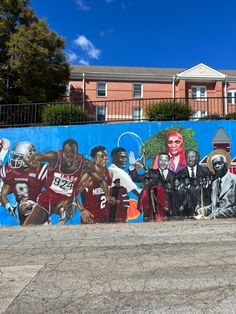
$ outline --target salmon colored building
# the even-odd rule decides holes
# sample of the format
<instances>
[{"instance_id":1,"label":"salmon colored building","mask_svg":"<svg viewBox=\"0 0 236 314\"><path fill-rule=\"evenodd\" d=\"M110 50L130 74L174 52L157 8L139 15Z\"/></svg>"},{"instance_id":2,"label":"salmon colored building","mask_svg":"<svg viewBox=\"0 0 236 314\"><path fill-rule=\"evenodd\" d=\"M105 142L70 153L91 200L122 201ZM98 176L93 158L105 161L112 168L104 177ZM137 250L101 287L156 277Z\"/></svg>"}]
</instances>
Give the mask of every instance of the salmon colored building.
<instances>
[{"instance_id":1,"label":"salmon colored building","mask_svg":"<svg viewBox=\"0 0 236 314\"><path fill-rule=\"evenodd\" d=\"M173 100L188 102L193 109L196 118L214 114L224 115L228 113L236 111L236 70L216 70L202 63L188 69L176 68L153 68L131 67L101 66L71 66L70 91L70 99L73 101L77 100L82 102L84 106L91 106L94 108L97 120L116 118L127 116L127 119L134 119L138 116L145 119L145 106L158 101Z\"/></svg>"}]
</instances>

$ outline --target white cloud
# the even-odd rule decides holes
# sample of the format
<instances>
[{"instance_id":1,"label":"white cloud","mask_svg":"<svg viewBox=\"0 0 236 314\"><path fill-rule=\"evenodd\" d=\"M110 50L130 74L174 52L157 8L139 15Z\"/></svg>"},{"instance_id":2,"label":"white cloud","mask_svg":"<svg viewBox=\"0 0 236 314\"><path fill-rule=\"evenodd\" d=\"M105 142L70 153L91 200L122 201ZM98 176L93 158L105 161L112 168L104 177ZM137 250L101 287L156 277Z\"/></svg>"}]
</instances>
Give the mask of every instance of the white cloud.
<instances>
[{"instance_id":1,"label":"white cloud","mask_svg":"<svg viewBox=\"0 0 236 314\"><path fill-rule=\"evenodd\" d=\"M86 11L90 10L90 7L89 6L85 4L83 0L75 0L76 3L78 7L81 11Z\"/></svg>"},{"instance_id":2,"label":"white cloud","mask_svg":"<svg viewBox=\"0 0 236 314\"><path fill-rule=\"evenodd\" d=\"M89 65L89 61L82 59L80 59L79 62L79 64L84 65Z\"/></svg>"},{"instance_id":3,"label":"white cloud","mask_svg":"<svg viewBox=\"0 0 236 314\"><path fill-rule=\"evenodd\" d=\"M106 29L100 32L99 34L102 38L103 37L106 35L114 32L114 29L110 28L112 29Z\"/></svg>"},{"instance_id":4,"label":"white cloud","mask_svg":"<svg viewBox=\"0 0 236 314\"><path fill-rule=\"evenodd\" d=\"M101 54L101 50L95 47L91 41L87 39L84 35L80 35L76 40L74 40L75 45L79 47L84 51L86 52L89 58L94 59L99 59L99 58Z\"/></svg>"},{"instance_id":5,"label":"white cloud","mask_svg":"<svg viewBox=\"0 0 236 314\"><path fill-rule=\"evenodd\" d=\"M75 53L72 51L68 51L66 55L67 55L69 62L75 62L77 60L77 56L76 53Z\"/></svg>"}]
</instances>

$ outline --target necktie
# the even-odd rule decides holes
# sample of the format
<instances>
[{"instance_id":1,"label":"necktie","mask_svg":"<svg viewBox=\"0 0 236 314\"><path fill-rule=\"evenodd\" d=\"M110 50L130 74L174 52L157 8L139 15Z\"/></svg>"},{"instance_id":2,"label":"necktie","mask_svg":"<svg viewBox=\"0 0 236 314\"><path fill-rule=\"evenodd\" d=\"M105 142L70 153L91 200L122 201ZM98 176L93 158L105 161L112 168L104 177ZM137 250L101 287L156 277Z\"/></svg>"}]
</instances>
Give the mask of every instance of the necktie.
<instances>
[{"instance_id":1,"label":"necktie","mask_svg":"<svg viewBox=\"0 0 236 314\"><path fill-rule=\"evenodd\" d=\"M163 179L165 179L164 172L164 170L161 170L161 174Z\"/></svg>"},{"instance_id":2,"label":"necktie","mask_svg":"<svg viewBox=\"0 0 236 314\"><path fill-rule=\"evenodd\" d=\"M194 168L191 168L191 178L192 178L196 177L194 175Z\"/></svg>"}]
</instances>

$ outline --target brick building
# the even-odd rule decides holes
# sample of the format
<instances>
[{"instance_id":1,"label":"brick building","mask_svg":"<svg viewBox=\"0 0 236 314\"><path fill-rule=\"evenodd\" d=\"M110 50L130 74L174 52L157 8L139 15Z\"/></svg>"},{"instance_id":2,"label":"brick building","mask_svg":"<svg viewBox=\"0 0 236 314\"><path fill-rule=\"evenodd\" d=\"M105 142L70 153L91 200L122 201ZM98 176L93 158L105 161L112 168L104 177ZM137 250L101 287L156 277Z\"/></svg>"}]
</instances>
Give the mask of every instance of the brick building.
<instances>
[{"instance_id":1,"label":"brick building","mask_svg":"<svg viewBox=\"0 0 236 314\"><path fill-rule=\"evenodd\" d=\"M174 68L152 68L130 67L102 66L71 66L70 94L71 100L78 100L88 104L92 104L96 111L96 116L97 120L111 118L115 118L126 115L132 119L138 115L144 117L144 105L148 103L143 100L172 99L187 101L195 111L195 118L213 114L225 114L235 111L236 101L236 70L216 70L202 63L188 69Z\"/></svg>"}]
</instances>

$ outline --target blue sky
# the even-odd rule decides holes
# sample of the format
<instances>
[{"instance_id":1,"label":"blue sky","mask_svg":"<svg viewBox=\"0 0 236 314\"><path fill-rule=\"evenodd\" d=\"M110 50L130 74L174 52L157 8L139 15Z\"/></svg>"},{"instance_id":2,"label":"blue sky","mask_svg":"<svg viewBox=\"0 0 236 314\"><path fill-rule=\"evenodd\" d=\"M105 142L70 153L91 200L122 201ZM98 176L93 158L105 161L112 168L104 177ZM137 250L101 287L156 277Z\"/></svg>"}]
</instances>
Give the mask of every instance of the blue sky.
<instances>
[{"instance_id":1,"label":"blue sky","mask_svg":"<svg viewBox=\"0 0 236 314\"><path fill-rule=\"evenodd\" d=\"M66 39L65 51L72 64L115 66L163 67L188 68L202 62L216 69L236 69L236 28L235 24L236 0L200 0L196 1L178 0L31 0L31 7L35 10L37 17L46 19L50 28Z\"/></svg>"}]
</instances>

